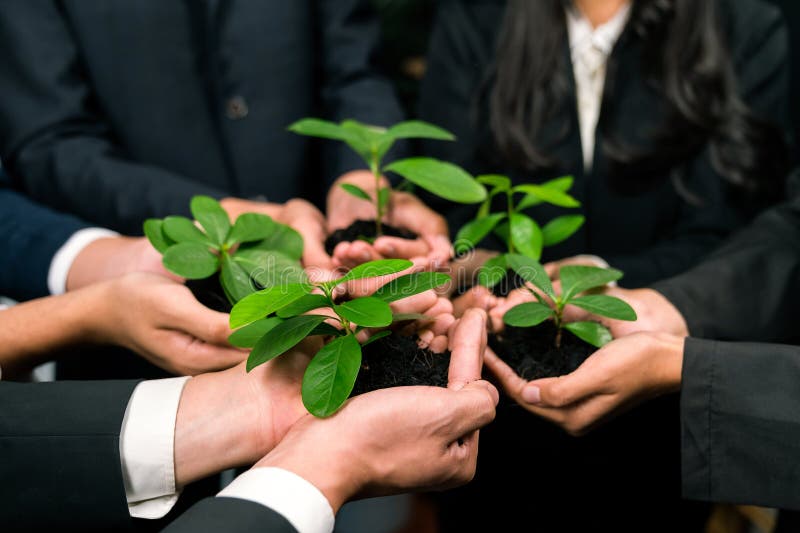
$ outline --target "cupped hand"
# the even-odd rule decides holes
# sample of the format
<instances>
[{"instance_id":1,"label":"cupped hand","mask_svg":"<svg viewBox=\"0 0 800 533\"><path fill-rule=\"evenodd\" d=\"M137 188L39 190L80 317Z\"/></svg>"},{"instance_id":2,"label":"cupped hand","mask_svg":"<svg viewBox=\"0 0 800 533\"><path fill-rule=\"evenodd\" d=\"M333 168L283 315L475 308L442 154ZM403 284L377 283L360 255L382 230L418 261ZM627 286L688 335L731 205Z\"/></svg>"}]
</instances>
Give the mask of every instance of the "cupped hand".
<instances>
[{"instance_id":1,"label":"cupped hand","mask_svg":"<svg viewBox=\"0 0 800 533\"><path fill-rule=\"evenodd\" d=\"M579 368L569 375L527 382L488 348L484 362L498 380L505 392L525 409L558 425L574 436L583 435L605 421L647 400L666 393L677 391L680 387L683 356L684 338L663 333L638 333L612 342L589 357Z\"/></svg>"},{"instance_id":2,"label":"cupped hand","mask_svg":"<svg viewBox=\"0 0 800 533\"><path fill-rule=\"evenodd\" d=\"M229 345L227 339L231 332L228 323L228 315L208 309L196 300L189 289L179 283L158 275L135 272L113 280L105 285L105 292L100 309L91 311L96 314L94 340L120 345L130 349L160 368L180 375L194 375L204 372L232 367L246 358L246 353Z\"/></svg>"},{"instance_id":3,"label":"cupped hand","mask_svg":"<svg viewBox=\"0 0 800 533\"><path fill-rule=\"evenodd\" d=\"M326 496L335 512L348 499L416 490L445 489L468 482L474 475L477 460L478 430L493 420L498 397L496 389L490 384L480 380L482 351L485 346L485 313L473 311L466 314L454 331L448 388L424 387L403 387L376 391L350 399L339 412L325 420L307 415L297 422L276 448L257 463L256 468L271 466L293 471L313 484Z\"/></svg>"}]
</instances>

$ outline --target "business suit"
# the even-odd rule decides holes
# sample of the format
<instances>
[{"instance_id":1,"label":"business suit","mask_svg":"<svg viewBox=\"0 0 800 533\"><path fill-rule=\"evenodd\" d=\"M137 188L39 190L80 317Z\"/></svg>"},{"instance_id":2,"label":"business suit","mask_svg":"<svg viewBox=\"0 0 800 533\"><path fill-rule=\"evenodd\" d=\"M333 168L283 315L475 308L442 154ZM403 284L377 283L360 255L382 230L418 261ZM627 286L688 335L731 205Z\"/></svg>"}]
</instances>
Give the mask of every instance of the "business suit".
<instances>
[{"instance_id":1,"label":"business suit","mask_svg":"<svg viewBox=\"0 0 800 533\"><path fill-rule=\"evenodd\" d=\"M75 213L91 223L128 233L140 233L143 219L187 212L192 194L250 197L261 195L278 203L296 196L320 196L339 173L364 166L346 146L318 142L289 133L285 128L300 117L317 115L336 120L354 118L384 126L401 118L391 85L374 71L373 58L379 29L366 0L234 1L146 1L12 0L0 9L0 48L9 50L0 66L0 155L16 183L38 201Z\"/></svg>"},{"instance_id":2,"label":"business suit","mask_svg":"<svg viewBox=\"0 0 800 533\"><path fill-rule=\"evenodd\" d=\"M25 300L49 295L47 281L50 265L54 255L75 232L86 227L84 223L72 216L52 211L36 204L26 197L7 188L0 178L0 249L5 250L0 256L0 294L19 300Z\"/></svg>"},{"instance_id":3,"label":"business suit","mask_svg":"<svg viewBox=\"0 0 800 533\"><path fill-rule=\"evenodd\" d=\"M731 205L725 180L712 167L707 148L694 156L671 156L649 171L623 180L602 147L604 138L598 129L591 173L584 172L575 83L568 39L565 35L560 66L566 83L560 105L543 127L539 143L555 160L555 166L526 174L499 157L488 129L488 104L483 99L506 6L505 0L448 0L440 4L430 46L428 71L421 88L420 116L455 132L458 143L425 143L426 154L454 161L476 174L508 173L516 183L538 182L565 174L575 175L574 196L583 203L579 211L541 205L527 212L542 224L569 211L586 215L588 221L579 232L564 243L544 250L545 261L586 253L598 255L626 273L620 284L626 287L640 287L687 270L751 217L748 207ZM755 114L789 132L788 53L786 29L778 10L760 0L720 0L723 25L731 50L739 94ZM606 86L608 106L601 109L600 122L609 122L625 144L646 150L659 145L646 135L664 120L665 104L640 73L644 49L642 41L628 25L612 51ZM475 207L452 207L449 218L454 231L475 213ZM679 193L672 180L679 176L690 195L702 200L703 206L694 205Z\"/></svg>"}]
</instances>

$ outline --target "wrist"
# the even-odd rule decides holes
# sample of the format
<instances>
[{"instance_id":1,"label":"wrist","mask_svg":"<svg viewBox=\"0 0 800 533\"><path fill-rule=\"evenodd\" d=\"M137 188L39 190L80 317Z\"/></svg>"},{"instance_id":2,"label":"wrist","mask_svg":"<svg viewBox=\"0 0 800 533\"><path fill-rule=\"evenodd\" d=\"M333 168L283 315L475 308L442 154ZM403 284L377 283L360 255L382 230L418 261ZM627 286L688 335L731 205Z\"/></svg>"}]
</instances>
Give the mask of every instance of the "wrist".
<instances>
[{"instance_id":1,"label":"wrist","mask_svg":"<svg viewBox=\"0 0 800 533\"><path fill-rule=\"evenodd\" d=\"M679 391L681 386L682 374L683 358L685 343L685 337L662 333L653 335L658 346L658 364L656 367L656 382L660 393L665 394Z\"/></svg>"}]
</instances>

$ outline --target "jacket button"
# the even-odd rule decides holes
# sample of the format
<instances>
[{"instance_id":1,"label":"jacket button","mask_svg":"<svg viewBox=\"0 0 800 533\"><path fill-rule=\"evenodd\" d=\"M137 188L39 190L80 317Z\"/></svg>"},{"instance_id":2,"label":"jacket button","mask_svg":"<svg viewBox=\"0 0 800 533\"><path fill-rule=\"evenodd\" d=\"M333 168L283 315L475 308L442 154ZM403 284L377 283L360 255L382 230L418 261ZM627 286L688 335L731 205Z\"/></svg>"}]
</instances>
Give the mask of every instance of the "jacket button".
<instances>
[{"instance_id":1,"label":"jacket button","mask_svg":"<svg viewBox=\"0 0 800 533\"><path fill-rule=\"evenodd\" d=\"M239 120L245 118L249 112L249 108L247 102L242 96L237 95L228 99L225 106L225 112L227 117L231 120Z\"/></svg>"}]
</instances>

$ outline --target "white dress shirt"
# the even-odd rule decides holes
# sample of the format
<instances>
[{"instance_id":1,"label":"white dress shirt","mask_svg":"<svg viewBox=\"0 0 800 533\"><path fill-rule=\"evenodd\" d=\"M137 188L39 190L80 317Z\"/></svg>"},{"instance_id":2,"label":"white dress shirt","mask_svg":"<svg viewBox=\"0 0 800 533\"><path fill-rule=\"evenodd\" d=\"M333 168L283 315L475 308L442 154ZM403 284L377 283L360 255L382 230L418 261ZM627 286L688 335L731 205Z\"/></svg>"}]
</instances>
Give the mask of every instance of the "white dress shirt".
<instances>
[{"instance_id":1,"label":"white dress shirt","mask_svg":"<svg viewBox=\"0 0 800 533\"><path fill-rule=\"evenodd\" d=\"M623 31L630 17L631 3L627 2L615 15L611 20L595 28L576 6L567 8L566 13L571 55L576 88L577 105L585 173L591 172L594 158L596 131L601 109L608 59L616 43Z\"/></svg>"},{"instance_id":2,"label":"white dress shirt","mask_svg":"<svg viewBox=\"0 0 800 533\"><path fill-rule=\"evenodd\" d=\"M48 289L52 295L58 295L66 292L66 284L68 275L74 261L81 252L89 245L99 239L118 236L118 233L102 228L85 228L74 233L61 247L52 258L48 273Z\"/></svg>"}]
</instances>

